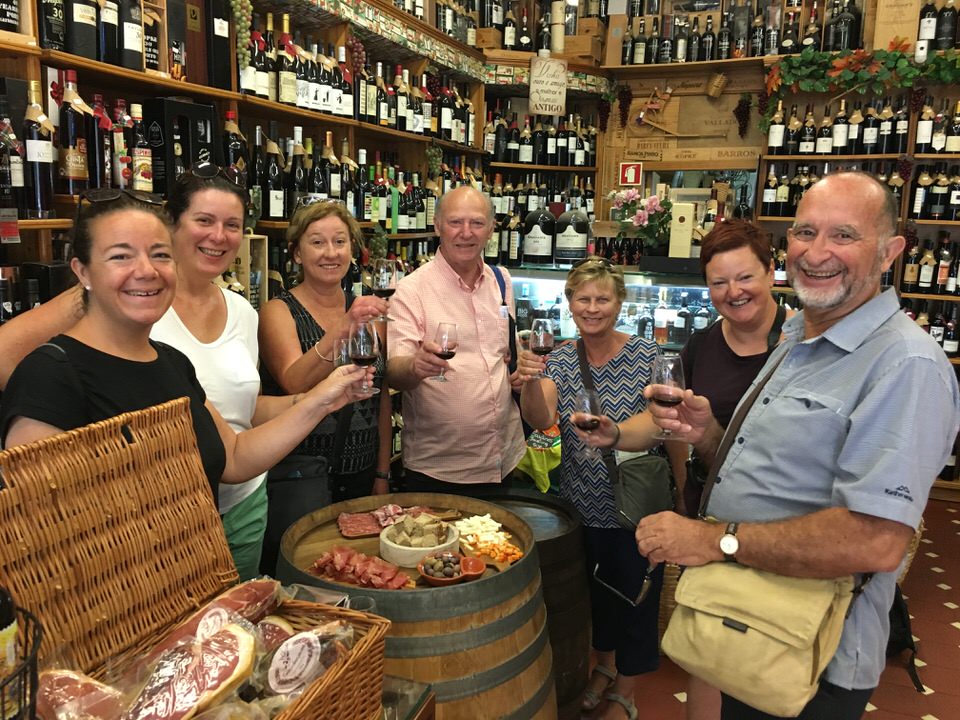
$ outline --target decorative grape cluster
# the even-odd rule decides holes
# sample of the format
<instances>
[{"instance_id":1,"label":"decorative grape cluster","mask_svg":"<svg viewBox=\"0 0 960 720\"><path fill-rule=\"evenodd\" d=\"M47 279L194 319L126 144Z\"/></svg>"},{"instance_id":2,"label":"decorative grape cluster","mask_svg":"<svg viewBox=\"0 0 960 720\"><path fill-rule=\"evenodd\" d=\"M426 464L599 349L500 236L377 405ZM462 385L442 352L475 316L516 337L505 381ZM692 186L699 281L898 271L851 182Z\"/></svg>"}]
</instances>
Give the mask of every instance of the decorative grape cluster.
<instances>
[{"instance_id":1,"label":"decorative grape cluster","mask_svg":"<svg viewBox=\"0 0 960 720\"><path fill-rule=\"evenodd\" d=\"M903 178L907 183L912 178L913 162L907 159L905 155L900 155L897 162L897 170L901 178Z\"/></svg>"},{"instance_id":2,"label":"decorative grape cluster","mask_svg":"<svg viewBox=\"0 0 960 720\"><path fill-rule=\"evenodd\" d=\"M758 113L762 116L766 115L770 97L765 89L763 89L758 93L757 100L757 105Z\"/></svg>"},{"instance_id":3,"label":"decorative grape cluster","mask_svg":"<svg viewBox=\"0 0 960 720\"><path fill-rule=\"evenodd\" d=\"M734 109L733 113L738 123L738 133L740 138L744 138L747 132L749 124L752 103L751 98L748 94L743 94Z\"/></svg>"},{"instance_id":4,"label":"decorative grape cluster","mask_svg":"<svg viewBox=\"0 0 960 720\"><path fill-rule=\"evenodd\" d=\"M598 101L597 109L598 117L598 127L601 132L606 132L608 124L608 121L611 110L611 105L610 100L602 99Z\"/></svg>"},{"instance_id":5,"label":"decorative grape cluster","mask_svg":"<svg viewBox=\"0 0 960 720\"><path fill-rule=\"evenodd\" d=\"M633 99L633 91L629 85L624 84L617 87L618 108L620 116L620 125L621 129L625 128L629 118L630 109Z\"/></svg>"},{"instance_id":6,"label":"decorative grape cluster","mask_svg":"<svg viewBox=\"0 0 960 720\"><path fill-rule=\"evenodd\" d=\"M440 78L435 72L427 72L426 86L429 91L434 97L438 97L441 92L442 86Z\"/></svg>"},{"instance_id":7,"label":"decorative grape cluster","mask_svg":"<svg viewBox=\"0 0 960 720\"><path fill-rule=\"evenodd\" d=\"M428 167L428 177L435 178L439 175L441 168L443 151L441 147L431 144L425 151L427 157Z\"/></svg>"},{"instance_id":8,"label":"decorative grape cluster","mask_svg":"<svg viewBox=\"0 0 960 720\"><path fill-rule=\"evenodd\" d=\"M927 87L915 87L910 93L909 108L911 113L916 114L920 113L924 106L924 102L927 94Z\"/></svg>"},{"instance_id":9,"label":"decorative grape cluster","mask_svg":"<svg viewBox=\"0 0 960 720\"><path fill-rule=\"evenodd\" d=\"M356 36L351 35L346 40L345 45L351 56L353 72L356 74L360 73L366 65L367 55L363 44Z\"/></svg>"},{"instance_id":10,"label":"decorative grape cluster","mask_svg":"<svg viewBox=\"0 0 960 720\"><path fill-rule=\"evenodd\" d=\"M230 0L231 7L235 21L238 67L243 68L249 65L251 58L249 46L250 38L250 30L252 19L252 0Z\"/></svg>"},{"instance_id":11,"label":"decorative grape cluster","mask_svg":"<svg viewBox=\"0 0 960 720\"><path fill-rule=\"evenodd\" d=\"M906 242L905 244L908 249L918 243L918 237L917 228L915 224L911 222L908 222L903 229L903 235Z\"/></svg>"}]
</instances>

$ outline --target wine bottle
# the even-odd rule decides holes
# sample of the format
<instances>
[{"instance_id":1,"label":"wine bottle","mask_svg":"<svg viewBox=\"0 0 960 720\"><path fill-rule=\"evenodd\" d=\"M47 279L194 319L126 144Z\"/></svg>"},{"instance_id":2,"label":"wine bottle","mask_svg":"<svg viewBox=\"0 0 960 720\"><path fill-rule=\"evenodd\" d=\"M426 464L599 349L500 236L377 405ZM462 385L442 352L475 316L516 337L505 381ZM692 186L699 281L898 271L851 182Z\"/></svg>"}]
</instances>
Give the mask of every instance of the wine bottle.
<instances>
[{"instance_id":1,"label":"wine bottle","mask_svg":"<svg viewBox=\"0 0 960 720\"><path fill-rule=\"evenodd\" d=\"M778 179L776 173L774 163L768 164L768 176L762 191L761 200L761 211L763 216L771 217L779 215L779 209L777 201L777 195Z\"/></svg>"},{"instance_id":2,"label":"wine bottle","mask_svg":"<svg viewBox=\"0 0 960 720\"><path fill-rule=\"evenodd\" d=\"M655 16L652 20L652 27L650 35L646 38L646 49L645 64L656 64L659 60L659 50L661 41L659 27L659 18Z\"/></svg>"},{"instance_id":3,"label":"wine bottle","mask_svg":"<svg viewBox=\"0 0 960 720\"><path fill-rule=\"evenodd\" d=\"M6 93L0 92L0 208L10 208L17 209L22 205L24 190L24 165L22 153L23 149L22 143L18 140L11 122L8 99Z\"/></svg>"},{"instance_id":4,"label":"wine bottle","mask_svg":"<svg viewBox=\"0 0 960 720\"><path fill-rule=\"evenodd\" d=\"M142 19L142 9L141 0L119 0L119 28L121 44L120 61L121 66L130 69L140 71L144 70L144 54Z\"/></svg>"},{"instance_id":5,"label":"wine bottle","mask_svg":"<svg viewBox=\"0 0 960 720\"><path fill-rule=\"evenodd\" d=\"M953 294L955 287L951 287L949 282L950 278L950 273L953 262L952 245L949 231L942 230L938 232L938 243L937 256L938 262L934 282L934 291L938 294L944 295Z\"/></svg>"},{"instance_id":6,"label":"wine bottle","mask_svg":"<svg viewBox=\"0 0 960 720\"><path fill-rule=\"evenodd\" d=\"M285 212L285 199L283 169L281 163L281 154L277 143L268 136L265 143L265 151L266 155L262 194L265 202L264 217L269 220L282 220L286 217Z\"/></svg>"},{"instance_id":7,"label":"wine bottle","mask_svg":"<svg viewBox=\"0 0 960 720\"><path fill-rule=\"evenodd\" d=\"M688 37L687 44L687 60L691 62L699 62L702 58L702 36L699 27L699 17L695 16L693 20L693 25Z\"/></svg>"},{"instance_id":8,"label":"wine bottle","mask_svg":"<svg viewBox=\"0 0 960 720\"><path fill-rule=\"evenodd\" d=\"M505 19L502 36L503 38L502 43L503 49L512 50L516 49L517 37L517 25L516 18L513 12L512 4L508 1L508 8Z\"/></svg>"},{"instance_id":9,"label":"wine bottle","mask_svg":"<svg viewBox=\"0 0 960 720\"><path fill-rule=\"evenodd\" d=\"M64 7L66 14L66 51L72 54L94 60L97 60L98 27L99 5L92 0L66 0Z\"/></svg>"},{"instance_id":10,"label":"wine bottle","mask_svg":"<svg viewBox=\"0 0 960 720\"><path fill-rule=\"evenodd\" d=\"M295 106L301 109L311 109L311 85L317 85L311 82L313 73L312 68L316 66L316 57L312 53L308 55L305 51L301 40L295 36L289 46L293 53L293 69L295 80Z\"/></svg>"},{"instance_id":11,"label":"wine bottle","mask_svg":"<svg viewBox=\"0 0 960 720\"><path fill-rule=\"evenodd\" d=\"M817 135L815 150L816 154L831 154L833 146L832 119L830 105L825 107L824 115Z\"/></svg>"},{"instance_id":12,"label":"wine bottle","mask_svg":"<svg viewBox=\"0 0 960 720\"><path fill-rule=\"evenodd\" d=\"M919 243L915 243L906 251L903 266L903 275L901 283L901 292L913 293L917 292L919 273L919 265L920 247Z\"/></svg>"},{"instance_id":13,"label":"wine bottle","mask_svg":"<svg viewBox=\"0 0 960 720\"><path fill-rule=\"evenodd\" d=\"M701 41L701 48L700 59L703 61L712 61L716 59L717 43L717 36L713 28L713 15L708 15L706 21L706 26Z\"/></svg>"},{"instance_id":14,"label":"wine bottle","mask_svg":"<svg viewBox=\"0 0 960 720\"><path fill-rule=\"evenodd\" d=\"M19 6L17 2L6 2L0 6L0 30L15 33L20 33L20 21Z\"/></svg>"},{"instance_id":15,"label":"wine bottle","mask_svg":"<svg viewBox=\"0 0 960 720\"><path fill-rule=\"evenodd\" d=\"M945 50L954 48L957 29L957 11L955 7L955 0L948 0L939 11L937 15L934 41L937 50Z\"/></svg>"},{"instance_id":16,"label":"wine bottle","mask_svg":"<svg viewBox=\"0 0 960 720\"><path fill-rule=\"evenodd\" d=\"M506 162L514 164L519 163L520 141L520 133L515 113L511 120L508 137L507 146Z\"/></svg>"},{"instance_id":17,"label":"wine bottle","mask_svg":"<svg viewBox=\"0 0 960 720\"><path fill-rule=\"evenodd\" d=\"M933 97L930 95L926 95L923 107L918 118L914 154L925 154L931 152L931 146L935 113L933 109Z\"/></svg>"},{"instance_id":18,"label":"wine bottle","mask_svg":"<svg viewBox=\"0 0 960 720\"><path fill-rule=\"evenodd\" d=\"M132 189L148 193L153 192L152 154L150 146L146 136L142 113L142 105L133 102L130 107L130 114L133 121L131 150L132 164Z\"/></svg>"},{"instance_id":19,"label":"wine bottle","mask_svg":"<svg viewBox=\"0 0 960 720\"><path fill-rule=\"evenodd\" d=\"M77 91L76 70L67 69L64 74L65 84L59 112L60 117L58 162L59 166L59 180L58 187L60 192L69 195L78 195L87 189L89 185L87 126L86 117L93 117L93 110L83 102Z\"/></svg>"},{"instance_id":20,"label":"wine bottle","mask_svg":"<svg viewBox=\"0 0 960 720\"><path fill-rule=\"evenodd\" d=\"M950 181L946 174L946 165L942 163L935 164L933 182L928 188L927 208L926 217L932 220L944 220L947 213L947 208L949 200L949 189Z\"/></svg>"},{"instance_id":21,"label":"wine bottle","mask_svg":"<svg viewBox=\"0 0 960 720\"><path fill-rule=\"evenodd\" d=\"M780 54L791 54L800 52L801 48L799 33L799 24L800 12L788 12L787 14L779 49Z\"/></svg>"},{"instance_id":22,"label":"wine bottle","mask_svg":"<svg viewBox=\"0 0 960 720\"><path fill-rule=\"evenodd\" d=\"M894 112L893 123L893 133L887 151L888 152L900 154L907 152L908 137L909 129L909 115L905 98L901 96L897 102L897 107Z\"/></svg>"},{"instance_id":23,"label":"wine bottle","mask_svg":"<svg viewBox=\"0 0 960 720\"><path fill-rule=\"evenodd\" d=\"M748 189L745 183L741 188L739 197L739 201L737 205L734 209L734 217L740 219L748 221L752 219L753 215L753 210L749 204L748 197Z\"/></svg>"},{"instance_id":24,"label":"wine bottle","mask_svg":"<svg viewBox=\"0 0 960 720\"><path fill-rule=\"evenodd\" d=\"M927 61L930 45L936 41L938 12L934 0L926 0L926 3L921 7L919 15L919 23L917 39L914 58L916 63L924 63Z\"/></svg>"},{"instance_id":25,"label":"wine bottle","mask_svg":"<svg viewBox=\"0 0 960 720\"><path fill-rule=\"evenodd\" d=\"M945 219L949 221L956 221L960 220L960 166L955 165L950 168L950 191L948 201L948 207Z\"/></svg>"},{"instance_id":26,"label":"wine bottle","mask_svg":"<svg viewBox=\"0 0 960 720\"><path fill-rule=\"evenodd\" d=\"M948 153L960 153L960 99L956 104L955 110L952 118L952 122L947 125L946 132L945 151Z\"/></svg>"},{"instance_id":27,"label":"wine bottle","mask_svg":"<svg viewBox=\"0 0 960 720\"><path fill-rule=\"evenodd\" d=\"M674 43L674 54L673 61L678 63L687 62L688 58L689 42L689 35L686 24L679 16L674 16L674 31L673 35Z\"/></svg>"},{"instance_id":28,"label":"wine bottle","mask_svg":"<svg viewBox=\"0 0 960 720\"><path fill-rule=\"evenodd\" d=\"M895 114L892 108L891 99L888 97L883 99L882 104L877 106L881 108L878 114L879 122L878 140L876 149L878 153L885 154L891 152L894 145L894 118Z\"/></svg>"},{"instance_id":29,"label":"wine bottle","mask_svg":"<svg viewBox=\"0 0 960 720\"><path fill-rule=\"evenodd\" d=\"M814 0L811 11L801 44L803 49L810 48L817 50L821 50L822 34L822 29L818 17L816 0Z\"/></svg>"},{"instance_id":30,"label":"wine bottle","mask_svg":"<svg viewBox=\"0 0 960 720\"><path fill-rule=\"evenodd\" d=\"M930 293L932 290L937 267L937 261L934 252L933 243L923 249L919 262L918 289L919 293Z\"/></svg>"},{"instance_id":31,"label":"wine bottle","mask_svg":"<svg viewBox=\"0 0 960 720\"><path fill-rule=\"evenodd\" d=\"M550 211L546 209L545 202L541 199L536 209L528 213L524 220L523 241L523 264L531 264L548 265L553 263L554 240L556 220Z\"/></svg>"},{"instance_id":32,"label":"wine bottle","mask_svg":"<svg viewBox=\"0 0 960 720\"><path fill-rule=\"evenodd\" d=\"M248 178L248 157L247 142L237 123L237 112L228 109L225 113L225 119L223 135L224 166L233 167L238 174L238 184L247 188Z\"/></svg>"},{"instance_id":33,"label":"wine bottle","mask_svg":"<svg viewBox=\"0 0 960 720\"><path fill-rule=\"evenodd\" d=\"M647 52L647 41L645 25L645 18L641 17L639 21L637 34L632 38L632 56L626 64L632 64L636 65L645 63ZM624 31L625 39L629 37L629 32Z\"/></svg>"},{"instance_id":34,"label":"wine bottle","mask_svg":"<svg viewBox=\"0 0 960 720\"><path fill-rule=\"evenodd\" d=\"M277 101L286 105L295 106L297 102L297 82L295 62L296 50L290 32L289 14L284 13L282 17L282 32L280 36L275 65L276 71Z\"/></svg>"},{"instance_id":35,"label":"wine bottle","mask_svg":"<svg viewBox=\"0 0 960 720\"><path fill-rule=\"evenodd\" d=\"M760 57L764 55L765 49L765 32L762 15L757 15L754 19L751 28L749 40L749 57Z\"/></svg>"},{"instance_id":36,"label":"wine bottle","mask_svg":"<svg viewBox=\"0 0 960 720\"><path fill-rule=\"evenodd\" d=\"M833 120L832 131L832 154L837 155L849 154L849 122L846 113L846 100L841 98L839 110Z\"/></svg>"},{"instance_id":37,"label":"wine bottle","mask_svg":"<svg viewBox=\"0 0 960 720\"><path fill-rule=\"evenodd\" d=\"M127 112L125 100L118 98L114 100L113 114L113 122L111 134L113 185L120 189L130 188L132 183L132 166L131 147L132 139L130 131L133 122Z\"/></svg>"},{"instance_id":38,"label":"wine bottle","mask_svg":"<svg viewBox=\"0 0 960 720\"><path fill-rule=\"evenodd\" d=\"M544 130L541 118L537 116L532 135L532 164L537 165L544 165L548 163L547 146L547 131Z\"/></svg>"},{"instance_id":39,"label":"wine bottle","mask_svg":"<svg viewBox=\"0 0 960 720\"><path fill-rule=\"evenodd\" d=\"M771 121L768 133L768 138L767 155L777 155L784 154L785 148L785 134L786 126L784 120L783 100L778 100L777 107Z\"/></svg>"},{"instance_id":40,"label":"wine bottle","mask_svg":"<svg viewBox=\"0 0 960 720\"><path fill-rule=\"evenodd\" d=\"M25 146L23 209L26 219L47 219L55 216L52 208L54 159L53 154L53 125L43 112L41 105L41 87L39 81L29 80L28 86L27 106L24 119L22 136Z\"/></svg>"},{"instance_id":41,"label":"wine bottle","mask_svg":"<svg viewBox=\"0 0 960 720\"><path fill-rule=\"evenodd\" d=\"M39 14L38 22L40 46L45 49L61 51L65 50L66 34L64 0L39 0L38 4Z\"/></svg>"},{"instance_id":42,"label":"wine bottle","mask_svg":"<svg viewBox=\"0 0 960 720\"><path fill-rule=\"evenodd\" d=\"M518 162L524 164L529 164L533 163L533 141L529 115L525 116L523 129L520 133L519 139Z\"/></svg>"},{"instance_id":43,"label":"wine bottle","mask_svg":"<svg viewBox=\"0 0 960 720\"><path fill-rule=\"evenodd\" d=\"M933 179L929 173L929 168L926 166L919 166L917 179L914 184L914 193L911 205L910 217L914 219L927 219L927 214L928 200L927 195L929 187L933 184Z\"/></svg>"},{"instance_id":44,"label":"wine bottle","mask_svg":"<svg viewBox=\"0 0 960 720\"><path fill-rule=\"evenodd\" d=\"M555 227L556 237L554 251L554 263L559 264L571 264L586 258L589 233L589 222L586 215L580 208L568 206L566 210L556 221Z\"/></svg>"},{"instance_id":45,"label":"wine bottle","mask_svg":"<svg viewBox=\"0 0 960 720\"><path fill-rule=\"evenodd\" d=\"M946 326L943 339L943 348L946 355L950 358L957 357L960 346L960 329L957 328L960 326L960 317L957 316L960 314L960 305L954 304L953 307L951 319ZM945 479L952 480L956 478L955 472L954 475ZM954 459L957 456L953 455Z\"/></svg>"},{"instance_id":46,"label":"wine bottle","mask_svg":"<svg viewBox=\"0 0 960 720\"><path fill-rule=\"evenodd\" d=\"M673 27L666 16L661 28L661 32L657 54L655 63L666 64L671 62L674 56Z\"/></svg>"},{"instance_id":47,"label":"wine bottle","mask_svg":"<svg viewBox=\"0 0 960 720\"><path fill-rule=\"evenodd\" d=\"M265 65L268 76L267 79L267 99L276 102L278 98L278 76L277 72L278 52L274 31L273 12L267 12L266 17L266 27L264 35L265 51ZM281 148L277 147L278 153Z\"/></svg>"}]
</instances>

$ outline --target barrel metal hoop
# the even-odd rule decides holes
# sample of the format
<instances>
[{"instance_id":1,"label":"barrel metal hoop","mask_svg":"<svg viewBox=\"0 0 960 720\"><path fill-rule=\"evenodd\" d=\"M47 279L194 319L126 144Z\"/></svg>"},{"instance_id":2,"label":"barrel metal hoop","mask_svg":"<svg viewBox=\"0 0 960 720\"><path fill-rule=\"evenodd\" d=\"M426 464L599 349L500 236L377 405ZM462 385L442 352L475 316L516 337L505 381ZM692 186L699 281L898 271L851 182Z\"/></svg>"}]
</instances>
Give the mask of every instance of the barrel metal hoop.
<instances>
[{"instance_id":1,"label":"barrel metal hoop","mask_svg":"<svg viewBox=\"0 0 960 720\"><path fill-rule=\"evenodd\" d=\"M547 701L551 692L555 686L555 679L552 669L550 674L537 693L519 708L508 715L503 716L502 720L529 720L529 718L535 717L538 711L543 708Z\"/></svg>"},{"instance_id":2,"label":"barrel metal hoop","mask_svg":"<svg viewBox=\"0 0 960 720\"><path fill-rule=\"evenodd\" d=\"M386 657L407 659L437 656L474 649L511 635L534 616L539 608L543 606L542 585L526 602L512 613L487 624L466 630L438 636L389 636L385 638Z\"/></svg>"},{"instance_id":3,"label":"barrel metal hoop","mask_svg":"<svg viewBox=\"0 0 960 720\"><path fill-rule=\"evenodd\" d=\"M520 674L538 658L549 639L546 623L544 622L536 639L518 655L494 668L459 679L431 683L438 703L446 703L477 695L499 686ZM551 659L551 670L544 684L553 687L552 656Z\"/></svg>"}]
</instances>

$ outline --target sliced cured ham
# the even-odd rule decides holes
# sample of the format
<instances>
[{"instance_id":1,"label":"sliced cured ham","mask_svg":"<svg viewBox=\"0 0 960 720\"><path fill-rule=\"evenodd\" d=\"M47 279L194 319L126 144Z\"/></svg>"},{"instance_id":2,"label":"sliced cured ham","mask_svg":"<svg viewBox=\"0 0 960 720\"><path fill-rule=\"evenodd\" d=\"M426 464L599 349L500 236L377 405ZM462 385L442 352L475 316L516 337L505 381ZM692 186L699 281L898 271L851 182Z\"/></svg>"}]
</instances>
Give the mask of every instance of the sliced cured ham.
<instances>
[{"instance_id":1,"label":"sliced cured ham","mask_svg":"<svg viewBox=\"0 0 960 720\"><path fill-rule=\"evenodd\" d=\"M309 570L314 574L350 584L381 589L399 589L412 584L410 577L396 566L378 557L371 557L344 546L336 546L316 560Z\"/></svg>"},{"instance_id":2,"label":"sliced cured ham","mask_svg":"<svg viewBox=\"0 0 960 720\"><path fill-rule=\"evenodd\" d=\"M255 624L269 614L277 607L280 597L280 583L272 579L255 579L234 586L226 590L173 629L155 646L144 660L149 666L165 652L185 642L196 639L203 639L217 632L230 622L231 616L238 616Z\"/></svg>"},{"instance_id":3,"label":"sliced cured ham","mask_svg":"<svg viewBox=\"0 0 960 720\"><path fill-rule=\"evenodd\" d=\"M171 650L160 659L137 698L123 716L123 720L189 720L197 713L228 696L251 674L255 652L255 642L253 634L232 622L206 639L182 645Z\"/></svg>"},{"instance_id":4,"label":"sliced cured ham","mask_svg":"<svg viewBox=\"0 0 960 720\"><path fill-rule=\"evenodd\" d=\"M265 652L271 652L284 642L295 634L294 628L284 619L278 616L271 615L260 621L257 625L257 629L263 642Z\"/></svg>"},{"instance_id":5,"label":"sliced cured ham","mask_svg":"<svg viewBox=\"0 0 960 720\"><path fill-rule=\"evenodd\" d=\"M66 717L72 720L115 720L121 716L125 706L122 695L119 691L84 674L68 670L57 669L40 672L36 700L36 715L39 720L59 720Z\"/></svg>"}]
</instances>

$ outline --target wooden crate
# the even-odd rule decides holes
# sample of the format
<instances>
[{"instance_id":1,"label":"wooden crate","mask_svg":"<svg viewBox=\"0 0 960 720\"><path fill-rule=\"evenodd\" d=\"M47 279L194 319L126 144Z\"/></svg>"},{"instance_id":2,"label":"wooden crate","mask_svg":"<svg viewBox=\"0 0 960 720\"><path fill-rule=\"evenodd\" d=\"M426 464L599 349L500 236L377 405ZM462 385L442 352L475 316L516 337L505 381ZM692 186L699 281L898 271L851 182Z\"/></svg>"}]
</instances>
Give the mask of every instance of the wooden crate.
<instances>
[{"instance_id":1,"label":"wooden crate","mask_svg":"<svg viewBox=\"0 0 960 720\"><path fill-rule=\"evenodd\" d=\"M120 416L0 453L4 487L0 492L0 582L21 605L37 615L46 630L40 652L41 667L68 647L73 667L101 678L117 668L126 669L176 625L238 579L197 449L187 397ZM338 660L277 718L284 720L371 720L380 716L385 634L391 623L379 617L314 603L288 602L277 609L298 631L319 623L320 618L339 617L351 622L358 637L351 652Z\"/></svg>"},{"instance_id":2,"label":"wooden crate","mask_svg":"<svg viewBox=\"0 0 960 720\"><path fill-rule=\"evenodd\" d=\"M484 50L501 50L503 43L502 33L496 28L478 28L476 32L477 42L476 48Z\"/></svg>"},{"instance_id":3,"label":"wooden crate","mask_svg":"<svg viewBox=\"0 0 960 720\"><path fill-rule=\"evenodd\" d=\"M564 36L564 52L555 54L556 57L563 58L573 62L598 65L603 55L603 40L597 36L576 35L578 36Z\"/></svg>"},{"instance_id":4,"label":"wooden crate","mask_svg":"<svg viewBox=\"0 0 960 720\"><path fill-rule=\"evenodd\" d=\"M577 35L595 35L602 38L606 37L607 28L605 22L599 18L581 18L578 20Z\"/></svg>"},{"instance_id":5,"label":"wooden crate","mask_svg":"<svg viewBox=\"0 0 960 720\"><path fill-rule=\"evenodd\" d=\"M267 300L265 295L267 279L269 268L268 238L264 235L244 234L234 265L236 277L243 287L243 294L256 310ZM259 272L259 280L251 283L251 272Z\"/></svg>"},{"instance_id":6,"label":"wooden crate","mask_svg":"<svg viewBox=\"0 0 960 720\"><path fill-rule=\"evenodd\" d=\"M630 32L629 18L625 15L611 15L609 18L609 28L606 35L605 52L603 63L604 66L617 66L621 65L622 57L622 47L625 33Z\"/></svg>"}]
</instances>

